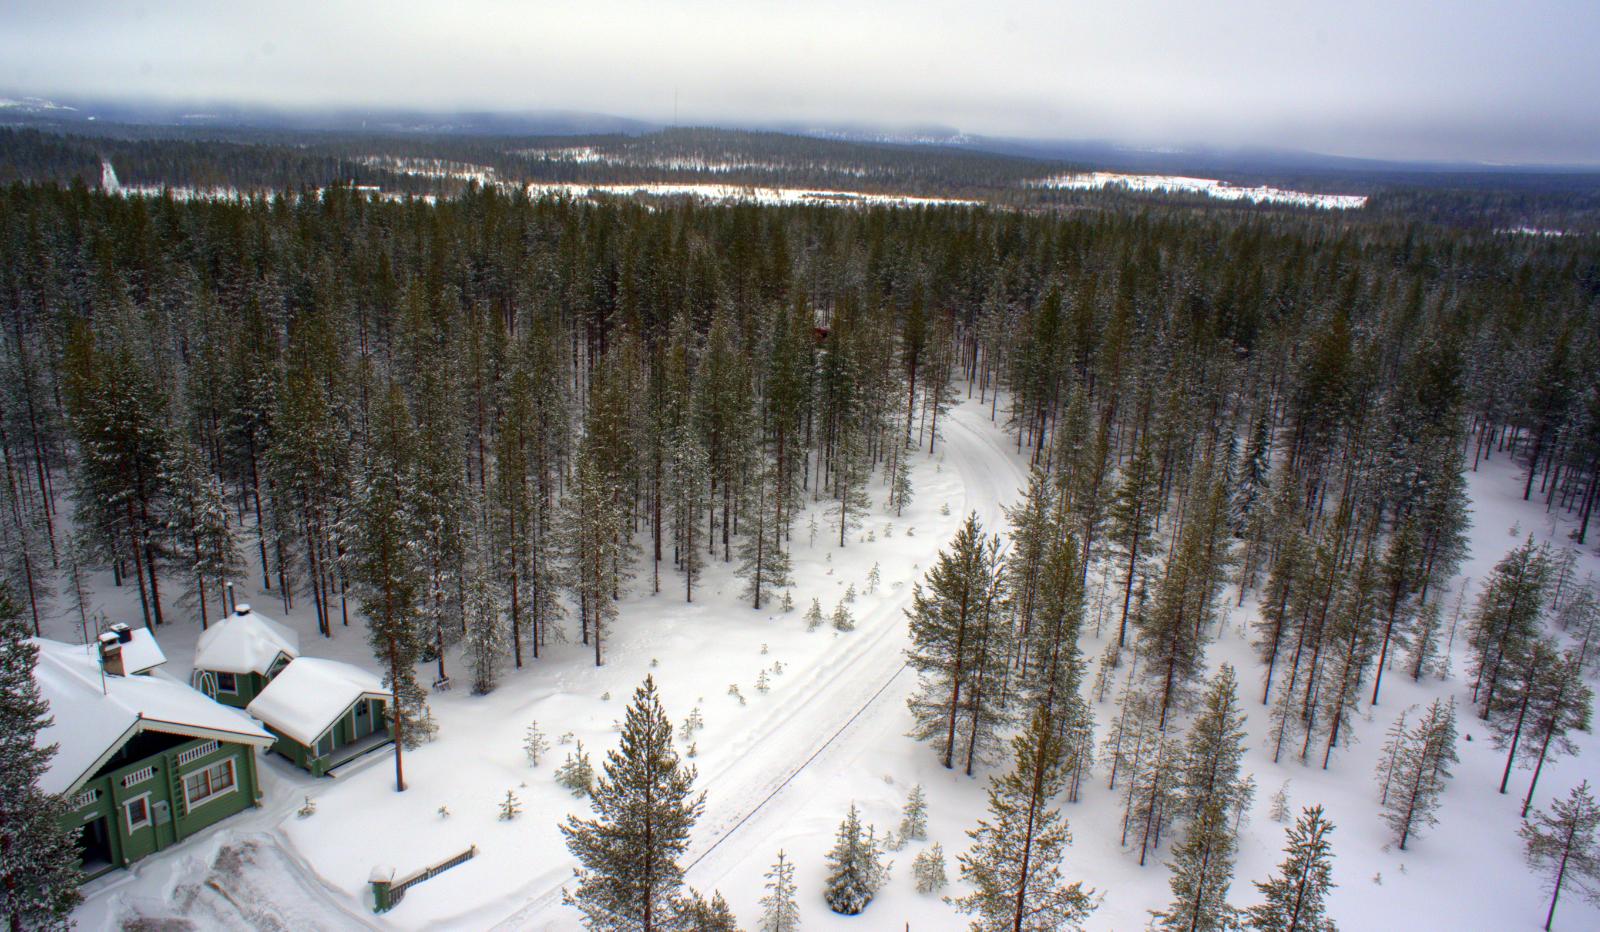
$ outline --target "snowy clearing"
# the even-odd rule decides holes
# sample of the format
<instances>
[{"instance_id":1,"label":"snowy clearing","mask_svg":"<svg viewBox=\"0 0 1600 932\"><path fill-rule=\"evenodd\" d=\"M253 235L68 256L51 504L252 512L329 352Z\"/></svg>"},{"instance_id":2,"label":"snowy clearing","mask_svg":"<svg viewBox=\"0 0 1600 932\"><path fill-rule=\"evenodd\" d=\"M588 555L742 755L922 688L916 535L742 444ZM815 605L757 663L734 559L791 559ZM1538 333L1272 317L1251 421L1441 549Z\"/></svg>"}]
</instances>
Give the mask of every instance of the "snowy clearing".
<instances>
[{"instance_id":1,"label":"snowy clearing","mask_svg":"<svg viewBox=\"0 0 1600 932\"><path fill-rule=\"evenodd\" d=\"M1358 209L1366 205L1368 198L1363 195L1337 195L1310 193L1265 186L1240 187L1221 180L1181 176L1094 172L1056 176L1031 182L1036 187L1066 190L1091 190L1114 187L1138 193L1194 193L1221 200L1242 201L1312 207L1323 209Z\"/></svg>"},{"instance_id":2,"label":"snowy clearing","mask_svg":"<svg viewBox=\"0 0 1600 932\"><path fill-rule=\"evenodd\" d=\"M755 922L764 874L781 847L795 861L805 928L951 929L965 925L949 905L913 890L909 861L928 842L944 844L954 894L965 833L983 812L989 768L973 778L941 768L932 750L905 736L915 676L902 671L909 591L968 509L994 530L1023 485L1026 459L975 400L954 408L940 452L916 458L916 497L904 518L875 512L843 550L827 534L826 503L814 504L795 522L795 612L749 609L727 564L711 564L691 606L666 573L658 596L643 571L625 599L608 664L596 669L581 644L557 645L483 698L461 689L431 697L440 738L407 756L408 792L394 793L392 757L372 756L338 779L313 779L272 754L261 756L266 805L89 886L77 919L85 929L112 929L136 919L185 918L205 928L573 929L577 915L559 900L573 867L556 827L566 813L589 810L553 782L553 771L573 745L559 743L569 728L599 766L632 688L653 673L674 721L700 708L706 725L692 740L707 805L685 862L691 886L721 890L745 925ZM1243 828L1231 901L1244 906L1280 859L1284 827L1268 819L1269 799L1286 780L1291 807L1321 802L1337 826L1331 915L1346 929L1410 928L1421 914L1428 928L1536 929L1547 897L1522 863L1516 802L1528 774L1516 771L1509 796L1495 792L1504 759L1470 709L1456 641L1457 674L1448 681L1387 677L1381 706L1358 714L1353 743L1325 770L1293 760L1271 764L1257 665L1243 631L1256 608L1230 587L1222 635L1208 650L1208 665L1235 664L1252 739L1245 768L1258 782L1254 807ZM1384 731L1399 711L1443 694L1461 703L1461 762L1445 795L1439 825L1405 852L1394 851L1378 811L1372 775ZM1144 868L1119 843L1121 806L1097 772L1078 803L1062 806L1074 834L1064 870L1103 896L1090 928L1138 929L1167 898L1169 841ZM880 830L895 827L907 790L924 784L930 803L929 840L893 854L894 877L860 920L837 916L821 900L824 858L843 812L853 800ZM1472 587L1517 540L1511 529L1552 542L1567 528L1519 498L1516 468L1501 456L1468 474L1473 504L1472 550L1455 585ZM411 870L476 844L480 856L411 890L392 913L372 915L366 880L375 865ZM337 628L331 641L318 637L308 606L284 615L274 592L249 592L251 602L297 629L306 653L373 666L360 627ZM1600 741L1580 734L1584 753L1547 764L1536 805L1547 805L1592 771ZM852 582L858 591L853 632L807 631L801 614L813 597L829 610ZM171 674L185 676L199 630L181 622L161 630ZM552 745L540 767L530 767L519 745L531 720L539 721ZM98 578L98 606L114 614L137 610L133 594ZM1573 898L1562 904L1562 928L1600 927L1600 911ZM1093 598L1082 649L1092 658L1115 628L1096 632ZM498 821L495 806L510 788L525 808L515 821ZM867 593L866 574L876 562L884 579L878 593ZM61 614L53 634L71 638L73 622ZM1095 705L1102 735L1114 705ZM1586 551L1580 569L1600 571L1600 559ZM822 527L814 544L805 538L812 514ZM306 796L316 801L314 815L296 815ZM771 691L754 686L766 670Z\"/></svg>"}]
</instances>

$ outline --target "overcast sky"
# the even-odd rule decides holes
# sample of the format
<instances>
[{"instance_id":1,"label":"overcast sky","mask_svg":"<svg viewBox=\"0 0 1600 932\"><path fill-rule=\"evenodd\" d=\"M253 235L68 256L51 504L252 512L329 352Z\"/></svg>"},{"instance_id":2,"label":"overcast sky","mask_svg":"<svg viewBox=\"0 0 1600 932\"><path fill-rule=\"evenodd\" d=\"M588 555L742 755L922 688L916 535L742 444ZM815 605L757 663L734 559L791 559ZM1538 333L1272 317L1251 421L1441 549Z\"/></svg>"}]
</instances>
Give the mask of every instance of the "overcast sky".
<instances>
[{"instance_id":1,"label":"overcast sky","mask_svg":"<svg viewBox=\"0 0 1600 932\"><path fill-rule=\"evenodd\" d=\"M576 109L662 121L671 119L676 89L681 122L855 122L944 125L973 133L1043 138L1106 139L1148 145L1267 145L1360 156L1600 163L1600 3L1595 0L1341 0L1178 0L945 2L941 0L751 0L523 2L464 0L449 2L96 2L0 0L0 94L164 100L300 107L393 106L427 109L523 110Z\"/></svg>"}]
</instances>

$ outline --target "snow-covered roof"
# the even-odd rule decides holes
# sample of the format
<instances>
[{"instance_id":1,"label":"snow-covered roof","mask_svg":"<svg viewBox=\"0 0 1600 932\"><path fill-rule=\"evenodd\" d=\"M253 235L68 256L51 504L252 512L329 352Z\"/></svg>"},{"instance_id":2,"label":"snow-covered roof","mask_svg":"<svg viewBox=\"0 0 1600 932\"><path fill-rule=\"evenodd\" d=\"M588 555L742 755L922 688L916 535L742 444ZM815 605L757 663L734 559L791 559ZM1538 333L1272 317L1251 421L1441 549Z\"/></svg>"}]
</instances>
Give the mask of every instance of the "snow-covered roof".
<instances>
[{"instance_id":1,"label":"snow-covered roof","mask_svg":"<svg viewBox=\"0 0 1600 932\"><path fill-rule=\"evenodd\" d=\"M121 653L124 670L129 675L145 673L167 662L165 655L149 628L138 628L126 631L130 640L121 644ZM81 645L81 648L98 661L98 648L96 644Z\"/></svg>"},{"instance_id":2,"label":"snow-covered roof","mask_svg":"<svg viewBox=\"0 0 1600 932\"><path fill-rule=\"evenodd\" d=\"M351 664L320 658L300 657L290 662L247 707L249 713L300 744L310 746L356 702L364 698L387 699L390 695L378 676Z\"/></svg>"},{"instance_id":3,"label":"snow-covered roof","mask_svg":"<svg viewBox=\"0 0 1600 932\"><path fill-rule=\"evenodd\" d=\"M299 640L296 632L280 623L253 611L248 604L239 604L234 614L212 624L200 636L195 650L194 669L239 674L253 673L267 675L280 654L292 659L299 655Z\"/></svg>"},{"instance_id":4,"label":"snow-covered roof","mask_svg":"<svg viewBox=\"0 0 1600 932\"><path fill-rule=\"evenodd\" d=\"M197 738L206 738L268 746L273 737L242 712L222 705L186 685L164 676L103 676L95 648L43 639L30 639L40 649L34 672L42 697L48 701L52 722L36 737L37 746L58 745L40 786L50 794L74 791L134 734L147 730Z\"/></svg>"}]
</instances>

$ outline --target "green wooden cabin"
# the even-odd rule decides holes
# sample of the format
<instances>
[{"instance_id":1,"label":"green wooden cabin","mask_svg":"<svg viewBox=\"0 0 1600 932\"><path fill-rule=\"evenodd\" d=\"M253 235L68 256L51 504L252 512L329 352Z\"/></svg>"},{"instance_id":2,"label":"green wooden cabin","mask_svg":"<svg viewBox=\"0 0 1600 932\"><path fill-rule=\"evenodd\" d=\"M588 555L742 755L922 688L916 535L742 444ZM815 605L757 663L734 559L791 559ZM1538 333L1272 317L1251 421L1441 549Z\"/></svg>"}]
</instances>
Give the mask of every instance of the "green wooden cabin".
<instances>
[{"instance_id":1,"label":"green wooden cabin","mask_svg":"<svg viewBox=\"0 0 1600 932\"><path fill-rule=\"evenodd\" d=\"M390 695L377 676L350 664L320 658L300 657L289 663L248 706L248 712L260 720L275 737L272 749L318 777L334 768L392 740L392 728L388 714Z\"/></svg>"},{"instance_id":2,"label":"green wooden cabin","mask_svg":"<svg viewBox=\"0 0 1600 932\"><path fill-rule=\"evenodd\" d=\"M299 655L298 635L291 629L252 610L250 604L240 603L231 615L209 625L197 642L191 681L195 687L223 704L242 709L247 707L288 664Z\"/></svg>"},{"instance_id":3,"label":"green wooden cabin","mask_svg":"<svg viewBox=\"0 0 1600 932\"><path fill-rule=\"evenodd\" d=\"M37 740L58 747L41 784L46 791L64 795L70 808L63 821L79 830L81 865L86 881L176 844L245 809L260 804L256 750L271 745L272 735L242 712L221 705L181 682L161 675L121 675L115 648L35 639L40 651L34 672L53 719Z\"/></svg>"}]
</instances>

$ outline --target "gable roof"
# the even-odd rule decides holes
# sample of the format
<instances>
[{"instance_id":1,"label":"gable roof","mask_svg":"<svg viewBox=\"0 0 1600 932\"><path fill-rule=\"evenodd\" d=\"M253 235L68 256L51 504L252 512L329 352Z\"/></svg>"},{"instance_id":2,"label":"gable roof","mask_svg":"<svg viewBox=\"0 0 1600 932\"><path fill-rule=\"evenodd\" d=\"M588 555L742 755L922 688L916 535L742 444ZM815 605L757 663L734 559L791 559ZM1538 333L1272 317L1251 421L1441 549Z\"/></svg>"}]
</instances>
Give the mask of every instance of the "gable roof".
<instances>
[{"instance_id":1,"label":"gable roof","mask_svg":"<svg viewBox=\"0 0 1600 932\"><path fill-rule=\"evenodd\" d=\"M391 696L378 676L351 664L321 658L299 657L288 664L246 708L250 714L300 744L310 746L360 699L388 700Z\"/></svg>"},{"instance_id":2,"label":"gable roof","mask_svg":"<svg viewBox=\"0 0 1600 932\"><path fill-rule=\"evenodd\" d=\"M299 640L296 632L274 620L251 610L249 604L240 604L234 614L212 624L201 634L196 647L193 668L197 670L243 674L253 673L267 675L280 654L292 659L299 656Z\"/></svg>"},{"instance_id":3,"label":"gable roof","mask_svg":"<svg viewBox=\"0 0 1600 932\"><path fill-rule=\"evenodd\" d=\"M70 793L99 769L128 739L143 731L156 731L181 736L269 746L273 736L242 712L223 706L181 682L165 676L103 676L93 647L34 638L30 640L39 650L34 672L42 697L48 701L52 722L35 737L36 746L57 745L57 750L41 780L41 789L51 793Z\"/></svg>"}]
</instances>

